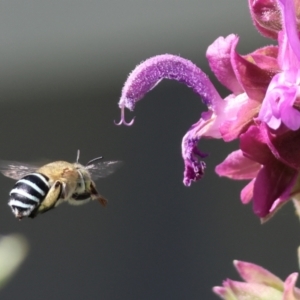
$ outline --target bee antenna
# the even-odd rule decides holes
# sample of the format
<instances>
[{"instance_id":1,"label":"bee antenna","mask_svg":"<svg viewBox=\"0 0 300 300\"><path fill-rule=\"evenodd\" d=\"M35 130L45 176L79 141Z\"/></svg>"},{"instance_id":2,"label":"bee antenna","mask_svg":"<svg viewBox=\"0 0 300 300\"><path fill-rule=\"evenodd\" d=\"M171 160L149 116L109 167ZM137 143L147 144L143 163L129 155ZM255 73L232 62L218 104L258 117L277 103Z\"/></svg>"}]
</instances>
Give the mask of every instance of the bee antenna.
<instances>
[{"instance_id":1,"label":"bee antenna","mask_svg":"<svg viewBox=\"0 0 300 300\"><path fill-rule=\"evenodd\" d=\"M87 166L95 162L95 161L103 159L103 156L101 156L96 158L95 158L89 161L86 165Z\"/></svg>"},{"instance_id":2,"label":"bee antenna","mask_svg":"<svg viewBox=\"0 0 300 300\"><path fill-rule=\"evenodd\" d=\"M78 148L77 153L76 163L78 163L80 155L80 150Z\"/></svg>"}]
</instances>

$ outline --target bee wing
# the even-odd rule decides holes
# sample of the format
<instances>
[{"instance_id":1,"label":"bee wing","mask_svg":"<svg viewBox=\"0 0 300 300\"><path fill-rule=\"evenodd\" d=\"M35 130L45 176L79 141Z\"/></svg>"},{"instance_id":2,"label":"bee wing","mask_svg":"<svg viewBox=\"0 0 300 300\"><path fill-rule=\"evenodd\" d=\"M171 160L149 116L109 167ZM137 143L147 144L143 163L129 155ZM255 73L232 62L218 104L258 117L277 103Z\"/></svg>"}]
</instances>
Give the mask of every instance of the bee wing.
<instances>
[{"instance_id":1,"label":"bee wing","mask_svg":"<svg viewBox=\"0 0 300 300\"><path fill-rule=\"evenodd\" d=\"M28 174L36 171L39 167L34 165L19 162L13 161L6 161L0 160L0 172L5 176L13 179L18 180Z\"/></svg>"},{"instance_id":2,"label":"bee wing","mask_svg":"<svg viewBox=\"0 0 300 300\"><path fill-rule=\"evenodd\" d=\"M100 162L99 162L86 166L86 168L89 172L90 173L93 180L95 180L101 178L106 177L112 174L117 169L122 165L122 162L120 161L102 161Z\"/></svg>"}]
</instances>

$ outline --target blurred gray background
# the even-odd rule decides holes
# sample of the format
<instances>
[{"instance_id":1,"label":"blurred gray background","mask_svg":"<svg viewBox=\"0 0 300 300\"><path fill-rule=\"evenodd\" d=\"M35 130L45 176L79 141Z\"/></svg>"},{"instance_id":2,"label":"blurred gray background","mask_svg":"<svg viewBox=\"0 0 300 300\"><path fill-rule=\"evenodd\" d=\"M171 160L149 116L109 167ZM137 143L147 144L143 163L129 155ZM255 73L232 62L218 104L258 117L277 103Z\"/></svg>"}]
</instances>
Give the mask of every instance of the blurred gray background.
<instances>
[{"instance_id":1,"label":"blurred gray background","mask_svg":"<svg viewBox=\"0 0 300 300\"><path fill-rule=\"evenodd\" d=\"M206 48L219 36L237 33L240 37L239 51L245 54L272 42L260 36L252 25L246 0L192 0L188 1L170 0L115 0L82 1L74 0L29 1L0 0L0 117L1 159L30 162L42 159L75 161L77 149L81 149L81 163L102 154L107 159L117 159L125 162L122 168L109 178L98 181L98 190L110 200L106 209L95 203L79 207L64 205L33 220L29 219L18 222L7 207L8 194L14 182L6 177L0 176L0 230L2 234L20 232L28 238L31 247L29 256L17 274L1 293L1 299L163 299L218 299L211 291L212 286L220 284L227 277L239 279L232 265L233 258L261 264L283 278L297 270L296 248L299 243L299 223L290 204L284 207L274 219L262 226L252 212L251 205L243 206L239 199L239 191L244 184L217 177L213 168L238 146L213 140L201 141L201 149L210 153L205 178L188 189L182 183L183 165L180 146L182 137L189 127L199 119L200 114L205 108L198 97L186 87L171 81L163 81L138 104L134 113L127 113L127 119L136 116L135 124L131 128L114 126L113 120L119 120L118 98L127 75L140 61L157 54L168 53L178 54L193 61L214 79L205 57ZM223 97L229 93L216 84Z\"/></svg>"}]
</instances>

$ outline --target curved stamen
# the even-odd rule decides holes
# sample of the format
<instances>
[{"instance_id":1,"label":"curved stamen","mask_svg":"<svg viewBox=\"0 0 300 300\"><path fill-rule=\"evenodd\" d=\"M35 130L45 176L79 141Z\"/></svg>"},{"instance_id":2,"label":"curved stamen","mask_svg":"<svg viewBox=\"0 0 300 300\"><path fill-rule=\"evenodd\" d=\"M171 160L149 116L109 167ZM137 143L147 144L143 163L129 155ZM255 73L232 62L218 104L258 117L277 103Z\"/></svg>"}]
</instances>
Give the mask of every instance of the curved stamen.
<instances>
[{"instance_id":1,"label":"curved stamen","mask_svg":"<svg viewBox=\"0 0 300 300\"><path fill-rule=\"evenodd\" d=\"M178 56L169 54L165 54L152 57L143 62L139 65L131 72L126 81L122 90L119 106L122 109L126 108L132 111L134 108L136 103L140 100L161 81L165 79L175 80L184 84L189 87L202 98L202 100L207 106L213 110L223 101L219 94L208 77L203 71L190 61ZM123 117L119 124L126 124Z\"/></svg>"},{"instance_id":2,"label":"curved stamen","mask_svg":"<svg viewBox=\"0 0 300 300\"><path fill-rule=\"evenodd\" d=\"M203 103L207 105L209 111L203 114L199 122L193 125L184 138L182 146L182 153L185 165L184 178L184 184L189 187L193 181L197 181L203 177L206 166L202 160L206 155L197 148L197 144L201 136L212 137L219 137L218 127L219 127L217 115L219 114L223 115L225 103L206 74L192 62L179 56L167 54L152 57L143 62L134 69L128 77L123 87L119 104L121 111L121 119L119 123L115 123L117 126L122 124L129 126L133 124L134 119L127 123L125 120L125 108L133 111L136 104L163 79L175 80L186 85L202 98Z\"/></svg>"},{"instance_id":3,"label":"curved stamen","mask_svg":"<svg viewBox=\"0 0 300 300\"><path fill-rule=\"evenodd\" d=\"M121 118L119 122L117 124L115 120L114 123L114 124L119 126L120 125L131 126L134 122L135 117L129 122L127 123L125 119L125 106L123 105L120 107L121 111Z\"/></svg>"}]
</instances>

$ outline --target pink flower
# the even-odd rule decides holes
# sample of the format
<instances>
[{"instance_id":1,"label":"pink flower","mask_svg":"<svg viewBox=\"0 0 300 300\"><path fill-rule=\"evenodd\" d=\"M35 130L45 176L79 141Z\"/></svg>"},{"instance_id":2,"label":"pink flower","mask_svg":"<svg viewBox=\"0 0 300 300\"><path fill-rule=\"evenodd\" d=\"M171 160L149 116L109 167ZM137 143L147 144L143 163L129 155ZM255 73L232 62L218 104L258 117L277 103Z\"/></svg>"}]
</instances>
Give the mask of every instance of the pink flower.
<instances>
[{"instance_id":1,"label":"pink flower","mask_svg":"<svg viewBox=\"0 0 300 300\"><path fill-rule=\"evenodd\" d=\"M222 138L225 142L240 139L240 149L232 153L216 169L217 174L237 180L250 180L241 193L242 203L249 203L252 199L254 212L264 221L271 217L278 209L292 197L296 198L300 190L297 184L300 167L300 96L300 42L298 36L296 14L293 0L249 0L249 5L254 24L263 35L278 39L279 46L267 46L243 56L237 53L236 48L239 39L234 33L224 38L220 36L208 49L206 55L211 69L219 81L230 90L230 94L222 99L206 74L189 60L170 54L159 55L148 59L136 67L129 76L123 88L119 106L121 110L121 120L119 124L132 125L133 121L126 123L124 114L125 108L133 110L137 102L163 79L172 79L191 87L202 99L208 110L203 112L200 118L184 135L181 145L184 164L184 177L183 182L187 186L203 177L206 165L203 160L207 155L198 148L199 141L203 138ZM299 7L300 0L295 0ZM281 21L283 16L283 26Z\"/></svg>"},{"instance_id":2,"label":"pink flower","mask_svg":"<svg viewBox=\"0 0 300 300\"><path fill-rule=\"evenodd\" d=\"M185 166L183 183L188 187L192 182L202 178L206 165L202 160L206 155L199 150L197 146L200 139L204 137L209 138L222 138L227 141L237 138L253 121L259 110L260 105L272 77L276 72L277 63L276 58L278 48L271 46L263 48L243 57L237 54L235 49L238 42L238 37L232 34L225 38L220 37L208 48L207 55L210 65L219 80L233 92L228 97L222 99L206 74L190 61L172 54L159 55L146 60L136 67L129 76L123 88L119 105L122 111L120 124L132 125L133 121L126 123L124 115L124 109L133 110L137 102L163 79L173 79L185 84L193 89L202 99L208 108L207 112L202 113L200 120L191 127L182 140L182 154Z\"/></svg>"},{"instance_id":3,"label":"pink flower","mask_svg":"<svg viewBox=\"0 0 300 300\"><path fill-rule=\"evenodd\" d=\"M263 34L269 36L277 36L279 41L278 66L281 70L272 79L264 96L263 102L259 112L258 118L269 126L268 128L257 120L247 128L246 132L240 134L240 150L230 154L215 170L221 176L225 176L236 180L245 179L252 179L241 192L242 203L248 203L252 198L254 212L264 221L270 218L289 199L296 196L300 192L297 181L300 168L299 162L300 158L299 151L300 138L299 134L300 122L299 101L298 97L300 78L299 68L300 58L300 44L297 29L294 2L290 0L273 1L267 0L249 1L254 23ZM280 10L284 17L284 30L280 32L282 20L278 17ZM230 133L225 123L220 129L224 128ZM247 112L240 112L244 117ZM226 141L226 135L222 136Z\"/></svg>"},{"instance_id":4,"label":"pink flower","mask_svg":"<svg viewBox=\"0 0 300 300\"><path fill-rule=\"evenodd\" d=\"M280 0L279 3L283 18L283 30L279 32L278 37L279 46L278 65L280 66L281 72L274 76L267 90L259 115L259 119L268 124L269 127L273 129L278 129L283 124L292 130L298 130L300 127L300 110L295 106L300 90L300 42L297 29L296 20L295 5L293 0Z\"/></svg>"},{"instance_id":5,"label":"pink flower","mask_svg":"<svg viewBox=\"0 0 300 300\"><path fill-rule=\"evenodd\" d=\"M300 290L295 285L298 277L298 273L293 273L287 277L287 278L284 282L267 270L257 265L251 263L239 261L234 261L234 265L240 275L245 282L234 281L229 279L225 280L222 287L217 286L213 288L213 292L217 294L221 298L227 300L240 300L244 299L251 300L300 300Z\"/></svg>"},{"instance_id":6,"label":"pink flower","mask_svg":"<svg viewBox=\"0 0 300 300\"><path fill-rule=\"evenodd\" d=\"M240 149L230 154L221 164L216 167L216 172L221 176L225 176L233 179L240 180L251 179L250 183L247 184L241 193L242 202L246 204L253 198L253 207L254 213L260 217L264 221L271 217L281 206L289 200L293 193L295 184L299 173L300 164L299 145L300 131L294 132L287 131L279 135L275 135L263 124L250 126L247 131L240 136Z\"/></svg>"}]
</instances>

